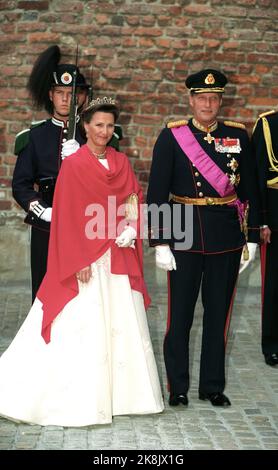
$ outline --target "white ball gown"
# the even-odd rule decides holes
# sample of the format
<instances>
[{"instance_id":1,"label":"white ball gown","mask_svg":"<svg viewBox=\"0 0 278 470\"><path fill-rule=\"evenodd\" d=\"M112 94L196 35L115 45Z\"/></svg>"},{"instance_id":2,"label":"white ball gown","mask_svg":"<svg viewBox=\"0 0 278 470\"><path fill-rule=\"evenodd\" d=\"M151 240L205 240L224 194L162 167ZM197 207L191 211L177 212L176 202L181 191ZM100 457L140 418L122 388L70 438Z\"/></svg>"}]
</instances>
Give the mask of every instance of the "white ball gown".
<instances>
[{"instance_id":1,"label":"white ball gown","mask_svg":"<svg viewBox=\"0 0 278 470\"><path fill-rule=\"evenodd\" d=\"M40 300L36 299L26 319L9 347L0 358L0 414L10 419L41 425L80 426L111 423L113 415L122 415L160 413L164 408L156 365L150 338L142 294L131 290L128 275L115 275L110 273L110 249L97 262L92 264L93 275L88 284L79 284L79 294L65 306L52 324L50 344L46 344L41 336L42 306Z\"/></svg>"}]
</instances>

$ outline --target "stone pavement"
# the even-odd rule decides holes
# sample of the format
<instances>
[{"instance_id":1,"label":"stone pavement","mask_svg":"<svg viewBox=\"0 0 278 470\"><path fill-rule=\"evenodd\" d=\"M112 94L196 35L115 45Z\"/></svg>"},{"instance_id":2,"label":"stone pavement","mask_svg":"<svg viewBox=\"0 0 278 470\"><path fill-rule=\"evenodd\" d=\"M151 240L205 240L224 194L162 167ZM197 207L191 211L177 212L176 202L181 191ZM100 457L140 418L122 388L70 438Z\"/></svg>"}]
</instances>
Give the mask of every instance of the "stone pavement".
<instances>
[{"instance_id":1,"label":"stone pavement","mask_svg":"<svg viewBox=\"0 0 278 470\"><path fill-rule=\"evenodd\" d=\"M0 450L52 449L121 450L172 450L249 449L278 449L278 368L272 368L264 364L260 348L260 298L258 286L244 287L241 281L235 302L229 337L226 366L227 372L227 383L226 392L233 404L229 409L214 408L210 403L198 400L198 379L202 313L201 305L198 304L191 336L191 384L188 409L183 407L171 408L167 404L164 412L160 415L115 417L112 425L92 426L81 428L67 428L52 426L45 427L17 424L0 418ZM148 313L149 324L163 389L167 399L166 382L162 351L166 320L167 308L166 274L154 268L153 255L150 250L146 257L146 276L153 302ZM30 305L30 293L27 285L10 285L0 290L0 353L4 351L25 317Z\"/></svg>"}]
</instances>

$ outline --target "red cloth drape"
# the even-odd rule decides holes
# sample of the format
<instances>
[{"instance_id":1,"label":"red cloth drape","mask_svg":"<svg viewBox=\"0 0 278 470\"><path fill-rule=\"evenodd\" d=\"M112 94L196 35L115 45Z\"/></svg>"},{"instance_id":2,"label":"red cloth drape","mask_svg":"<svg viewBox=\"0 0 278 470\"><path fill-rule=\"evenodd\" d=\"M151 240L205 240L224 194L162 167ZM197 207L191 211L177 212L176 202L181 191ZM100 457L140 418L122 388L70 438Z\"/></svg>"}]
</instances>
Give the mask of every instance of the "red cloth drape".
<instances>
[{"instance_id":1,"label":"red cloth drape","mask_svg":"<svg viewBox=\"0 0 278 470\"><path fill-rule=\"evenodd\" d=\"M111 272L115 274L125 274L129 276L131 288L143 293L146 309L150 302L143 276L143 263L142 240L136 239L136 249L128 248L119 248L115 243L115 237L124 229L125 221L123 210L118 213L120 206L125 204L127 197L133 193L137 194L140 202L142 202L142 191L137 181L127 157L111 147L106 148L109 171L92 155L87 145L83 145L75 154L65 158L58 176L54 196L51 227L48 258L47 271L37 295L43 305L42 335L46 342L50 342L51 324L66 304L78 294L78 284L76 278L76 272L94 262L106 252L111 247ZM92 233L92 227L101 233L102 238L89 239L87 235ZM96 214L104 216L103 220L96 223ZM91 204L97 205L97 212L92 212ZM121 224L121 230L117 234L114 229ZM138 227L140 223L140 210L139 212ZM111 236L111 232L115 231L115 236Z\"/></svg>"}]
</instances>

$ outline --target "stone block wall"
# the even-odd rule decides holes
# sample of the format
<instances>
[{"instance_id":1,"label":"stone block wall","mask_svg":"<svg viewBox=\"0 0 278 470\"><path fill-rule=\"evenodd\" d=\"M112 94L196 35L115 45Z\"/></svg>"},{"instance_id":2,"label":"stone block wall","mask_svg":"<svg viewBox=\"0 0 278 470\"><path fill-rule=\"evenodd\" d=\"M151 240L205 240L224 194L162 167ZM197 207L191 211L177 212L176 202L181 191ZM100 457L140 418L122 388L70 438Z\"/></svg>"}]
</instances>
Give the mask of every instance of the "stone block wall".
<instances>
[{"instance_id":1,"label":"stone block wall","mask_svg":"<svg viewBox=\"0 0 278 470\"><path fill-rule=\"evenodd\" d=\"M1 61L0 79L0 210L3 216L1 220L7 222L11 216L16 217L19 210L12 198L11 191L11 181L15 160L13 148L16 133L29 125L30 121L45 117L45 113L34 111L25 88L26 82L34 61L40 52L50 45L57 44L61 47L64 61L74 61L76 44L79 44L79 65L89 80L92 66L95 95L116 95L122 110L120 119L125 137L121 147L129 156L142 185L146 190L153 146L156 138L166 121L190 116L184 80L187 74L205 67L219 68L226 73L229 79L221 117L243 121L250 130L258 114L278 105L277 61L278 45L278 0L166 0L86 0L82 1L34 0L30 1L12 0L0 0ZM19 253L26 253L26 227L22 225L17 238L13 241L13 227L3 223L1 230L11 230L11 241L23 245ZM2 237L0 247L0 266L6 255Z\"/></svg>"}]
</instances>

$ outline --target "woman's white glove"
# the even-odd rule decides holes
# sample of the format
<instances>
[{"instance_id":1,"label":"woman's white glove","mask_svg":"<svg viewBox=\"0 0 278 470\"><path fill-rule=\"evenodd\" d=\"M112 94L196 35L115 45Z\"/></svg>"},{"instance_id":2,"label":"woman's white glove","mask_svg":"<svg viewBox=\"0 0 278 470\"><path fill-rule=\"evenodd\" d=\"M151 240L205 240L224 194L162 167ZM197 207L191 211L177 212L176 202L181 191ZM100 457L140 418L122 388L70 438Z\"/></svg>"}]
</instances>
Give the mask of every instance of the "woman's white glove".
<instances>
[{"instance_id":1,"label":"woman's white glove","mask_svg":"<svg viewBox=\"0 0 278 470\"><path fill-rule=\"evenodd\" d=\"M249 258L248 260L244 260L244 248L241 256L239 274L240 274L248 267L250 263L254 261L256 253L257 245L257 243L249 242L247 244L249 254Z\"/></svg>"},{"instance_id":2,"label":"woman's white glove","mask_svg":"<svg viewBox=\"0 0 278 470\"><path fill-rule=\"evenodd\" d=\"M74 139L70 139L65 142L62 143L62 147L61 156L62 160L68 156L74 153L80 148L80 144Z\"/></svg>"},{"instance_id":3,"label":"woman's white glove","mask_svg":"<svg viewBox=\"0 0 278 470\"><path fill-rule=\"evenodd\" d=\"M119 247L123 248L128 247L135 248L134 242L135 243L134 239L135 239L137 235L136 231L133 227L129 226L125 226L125 228L121 234L116 238L115 242Z\"/></svg>"},{"instance_id":4,"label":"woman's white glove","mask_svg":"<svg viewBox=\"0 0 278 470\"><path fill-rule=\"evenodd\" d=\"M47 207L43 212L40 217L40 219L41 219L47 222L51 222L52 212L52 207Z\"/></svg>"},{"instance_id":5,"label":"woman's white glove","mask_svg":"<svg viewBox=\"0 0 278 470\"><path fill-rule=\"evenodd\" d=\"M176 270L176 262L174 256L171 251L168 245L161 245L155 247L156 255L156 266L159 268L167 271Z\"/></svg>"}]
</instances>

